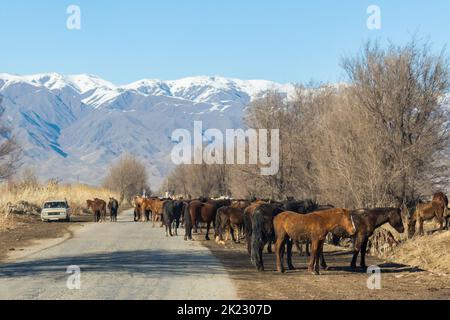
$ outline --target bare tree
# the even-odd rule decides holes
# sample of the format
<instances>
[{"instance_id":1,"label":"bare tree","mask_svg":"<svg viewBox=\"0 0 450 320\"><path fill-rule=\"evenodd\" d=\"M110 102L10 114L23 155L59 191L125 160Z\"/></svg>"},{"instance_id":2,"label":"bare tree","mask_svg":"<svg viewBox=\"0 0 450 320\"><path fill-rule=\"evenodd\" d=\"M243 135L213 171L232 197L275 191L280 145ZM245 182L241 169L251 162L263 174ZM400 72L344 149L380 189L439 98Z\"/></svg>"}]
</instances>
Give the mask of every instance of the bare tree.
<instances>
[{"instance_id":1,"label":"bare tree","mask_svg":"<svg viewBox=\"0 0 450 320\"><path fill-rule=\"evenodd\" d=\"M3 98L0 94L0 180L5 180L12 176L20 165L21 149L12 133L11 128L6 125L1 119L4 114L5 110L2 104Z\"/></svg>"},{"instance_id":2,"label":"bare tree","mask_svg":"<svg viewBox=\"0 0 450 320\"><path fill-rule=\"evenodd\" d=\"M440 160L448 149L449 139L449 111L442 108L440 102L450 87L449 66L448 60L443 54L433 55L428 44L419 45L414 38L410 43L403 47L391 45L385 50L381 49L378 44L367 43L362 54L353 58L348 58L343 61L343 66L349 77L351 84L349 89L355 98L355 104L367 111L377 130L387 148L383 163L389 170L397 172L398 176L390 191L403 201L416 197L425 190L429 190L444 177L445 168Z\"/></svg>"},{"instance_id":3,"label":"bare tree","mask_svg":"<svg viewBox=\"0 0 450 320\"><path fill-rule=\"evenodd\" d=\"M115 164L110 167L108 174L104 181L104 186L112 190L117 191L120 195L120 204L125 200L130 203L134 196L141 194L143 190L147 190L147 194L150 194L150 189L148 185L148 175L145 166L136 158L130 155L126 155Z\"/></svg>"}]
</instances>

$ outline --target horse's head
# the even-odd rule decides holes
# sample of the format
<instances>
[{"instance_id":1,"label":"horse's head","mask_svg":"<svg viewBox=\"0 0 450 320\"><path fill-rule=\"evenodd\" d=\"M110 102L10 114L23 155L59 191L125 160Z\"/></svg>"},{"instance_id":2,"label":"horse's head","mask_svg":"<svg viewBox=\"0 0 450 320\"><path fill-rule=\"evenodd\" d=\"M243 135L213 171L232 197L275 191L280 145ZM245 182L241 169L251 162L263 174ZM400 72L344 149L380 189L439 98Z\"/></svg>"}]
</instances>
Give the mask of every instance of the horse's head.
<instances>
[{"instance_id":1,"label":"horse's head","mask_svg":"<svg viewBox=\"0 0 450 320\"><path fill-rule=\"evenodd\" d=\"M344 210L343 215L344 219L343 220L342 226L341 226L349 236L354 236L352 235L356 234L357 230L355 223L354 216L352 212L347 210Z\"/></svg>"},{"instance_id":2,"label":"horse's head","mask_svg":"<svg viewBox=\"0 0 450 320\"><path fill-rule=\"evenodd\" d=\"M405 231L403 222L402 217L402 210L399 208L397 208L390 211L388 216L389 220L389 223L397 232L402 233Z\"/></svg>"}]
</instances>

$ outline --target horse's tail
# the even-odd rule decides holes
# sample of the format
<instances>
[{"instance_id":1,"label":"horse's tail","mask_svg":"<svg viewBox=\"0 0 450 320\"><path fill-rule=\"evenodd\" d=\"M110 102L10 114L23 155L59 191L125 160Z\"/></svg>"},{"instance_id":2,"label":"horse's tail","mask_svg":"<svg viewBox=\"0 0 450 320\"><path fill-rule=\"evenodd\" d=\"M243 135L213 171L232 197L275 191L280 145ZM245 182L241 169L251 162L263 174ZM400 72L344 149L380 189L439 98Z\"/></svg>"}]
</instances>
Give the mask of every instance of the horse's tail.
<instances>
[{"instance_id":1,"label":"horse's tail","mask_svg":"<svg viewBox=\"0 0 450 320\"><path fill-rule=\"evenodd\" d=\"M261 264L262 258L261 256L262 252L262 248L264 245L264 237L265 239L264 232L265 234L264 225L264 219L263 206L257 209L256 209L251 218L251 259L259 271L263 267Z\"/></svg>"},{"instance_id":2,"label":"horse's tail","mask_svg":"<svg viewBox=\"0 0 450 320\"><path fill-rule=\"evenodd\" d=\"M215 231L215 236L216 238L219 234L219 229L221 225L222 220L221 213L222 213L224 209L223 208L219 208L217 211L215 219L215 223L214 227Z\"/></svg>"}]
</instances>

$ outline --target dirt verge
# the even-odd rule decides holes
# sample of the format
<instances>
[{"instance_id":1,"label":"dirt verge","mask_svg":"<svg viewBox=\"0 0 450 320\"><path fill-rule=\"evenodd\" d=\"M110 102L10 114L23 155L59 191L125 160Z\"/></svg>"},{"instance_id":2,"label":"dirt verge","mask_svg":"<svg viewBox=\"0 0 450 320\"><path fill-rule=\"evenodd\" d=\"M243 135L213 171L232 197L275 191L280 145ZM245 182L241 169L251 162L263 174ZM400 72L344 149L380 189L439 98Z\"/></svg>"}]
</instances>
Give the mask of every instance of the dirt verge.
<instances>
[{"instance_id":1,"label":"dirt verge","mask_svg":"<svg viewBox=\"0 0 450 320\"><path fill-rule=\"evenodd\" d=\"M326 246L326 257L330 270L322 272L322 276L314 276L308 273L306 257L301 257L295 252L294 264L297 269L283 274L275 273L275 255L264 253L264 259L266 271L259 274L251 264L244 245L227 243L225 247L217 244L213 241L202 241L204 245L210 249L214 256L220 260L230 275L238 291L239 298L246 299L318 300L331 299L379 300L394 299L450 299L450 276L428 272L402 264L383 261L373 257L368 257L367 264L380 266L381 270L381 290L371 290L366 286L369 275L361 270L355 271L349 268L351 257L350 253L339 248L330 246Z\"/></svg>"},{"instance_id":2,"label":"dirt verge","mask_svg":"<svg viewBox=\"0 0 450 320\"><path fill-rule=\"evenodd\" d=\"M68 234L72 226L81 225L85 222L92 221L92 217L88 216L81 216L73 217L73 221L71 223L59 222L45 223L41 221L39 217L35 216L14 216L14 228L9 228L3 231L0 231L0 263L5 261L8 255L12 253L24 251L26 247L30 246L34 242L40 240L61 238Z\"/></svg>"}]
</instances>

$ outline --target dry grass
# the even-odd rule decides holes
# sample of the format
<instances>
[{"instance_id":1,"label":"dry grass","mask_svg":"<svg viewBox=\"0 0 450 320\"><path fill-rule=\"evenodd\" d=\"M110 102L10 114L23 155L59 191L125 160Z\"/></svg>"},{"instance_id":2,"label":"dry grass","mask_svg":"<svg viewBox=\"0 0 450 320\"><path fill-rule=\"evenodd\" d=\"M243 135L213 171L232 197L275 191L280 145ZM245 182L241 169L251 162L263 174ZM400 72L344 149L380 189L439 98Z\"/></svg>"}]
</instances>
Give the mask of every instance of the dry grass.
<instances>
[{"instance_id":1,"label":"dry grass","mask_svg":"<svg viewBox=\"0 0 450 320\"><path fill-rule=\"evenodd\" d=\"M42 206L43 202L53 199L67 199L72 209L72 214L80 214L86 206L86 200L96 198L108 200L111 195L116 198L120 197L115 192L102 188L98 188L80 184L66 185L61 185L54 182L50 182L44 185L38 184L4 184L0 186L0 231L12 227L14 224L13 216L8 216L8 204L15 204L21 201L26 201L31 204Z\"/></svg>"},{"instance_id":2,"label":"dry grass","mask_svg":"<svg viewBox=\"0 0 450 320\"><path fill-rule=\"evenodd\" d=\"M416 266L422 269L440 273L450 274L450 252L448 249L450 246L450 232L438 232L432 235L420 237L416 237L411 240L405 242L396 248L393 253L389 257L389 259L394 261L413 266Z\"/></svg>"}]
</instances>

